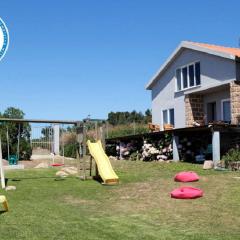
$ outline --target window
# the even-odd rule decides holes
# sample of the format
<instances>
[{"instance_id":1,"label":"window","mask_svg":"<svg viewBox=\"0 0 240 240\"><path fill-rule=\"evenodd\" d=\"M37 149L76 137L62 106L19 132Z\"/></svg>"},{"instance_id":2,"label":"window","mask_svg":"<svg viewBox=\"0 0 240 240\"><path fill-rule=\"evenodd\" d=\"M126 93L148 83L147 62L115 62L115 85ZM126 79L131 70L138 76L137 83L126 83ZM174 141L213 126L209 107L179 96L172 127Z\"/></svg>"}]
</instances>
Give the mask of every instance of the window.
<instances>
[{"instance_id":1,"label":"window","mask_svg":"<svg viewBox=\"0 0 240 240\"><path fill-rule=\"evenodd\" d=\"M169 112L169 120L170 124L174 125L174 109L170 109Z\"/></svg>"},{"instance_id":2,"label":"window","mask_svg":"<svg viewBox=\"0 0 240 240\"><path fill-rule=\"evenodd\" d=\"M183 88L188 88L188 80L187 67L184 67L182 70L183 85Z\"/></svg>"},{"instance_id":3,"label":"window","mask_svg":"<svg viewBox=\"0 0 240 240\"><path fill-rule=\"evenodd\" d=\"M223 99L222 102L222 120L228 122L232 121L231 120L231 113L230 104L230 100L228 99Z\"/></svg>"},{"instance_id":4,"label":"window","mask_svg":"<svg viewBox=\"0 0 240 240\"><path fill-rule=\"evenodd\" d=\"M198 62L196 63L195 64L195 71L196 85L200 85L201 84L200 79L200 63Z\"/></svg>"},{"instance_id":5,"label":"window","mask_svg":"<svg viewBox=\"0 0 240 240\"><path fill-rule=\"evenodd\" d=\"M177 85L177 89L178 91L182 89L181 84L181 69L177 69L176 71Z\"/></svg>"},{"instance_id":6,"label":"window","mask_svg":"<svg viewBox=\"0 0 240 240\"><path fill-rule=\"evenodd\" d=\"M189 85L190 87L194 86L195 82L194 81L194 65L190 65L189 68Z\"/></svg>"},{"instance_id":7,"label":"window","mask_svg":"<svg viewBox=\"0 0 240 240\"><path fill-rule=\"evenodd\" d=\"M186 66L179 68L176 71L176 90L179 91L184 90L182 89L187 89L191 87L199 86L201 84L200 73L200 62L195 62L197 63L190 64Z\"/></svg>"},{"instance_id":8,"label":"window","mask_svg":"<svg viewBox=\"0 0 240 240\"><path fill-rule=\"evenodd\" d=\"M163 110L163 124L167 124L168 122L168 110Z\"/></svg>"},{"instance_id":9,"label":"window","mask_svg":"<svg viewBox=\"0 0 240 240\"><path fill-rule=\"evenodd\" d=\"M163 124L172 124L174 127L174 109L166 109L168 110L164 110L162 111L163 117Z\"/></svg>"}]
</instances>

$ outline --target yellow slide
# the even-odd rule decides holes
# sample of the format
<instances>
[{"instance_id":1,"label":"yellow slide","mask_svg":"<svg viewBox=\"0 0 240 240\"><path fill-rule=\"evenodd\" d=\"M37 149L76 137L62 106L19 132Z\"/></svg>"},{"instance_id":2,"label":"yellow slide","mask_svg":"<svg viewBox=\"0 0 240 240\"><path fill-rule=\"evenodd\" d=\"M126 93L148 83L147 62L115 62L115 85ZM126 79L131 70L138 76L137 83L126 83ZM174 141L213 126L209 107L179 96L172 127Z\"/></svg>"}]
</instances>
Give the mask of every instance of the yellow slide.
<instances>
[{"instance_id":1,"label":"yellow slide","mask_svg":"<svg viewBox=\"0 0 240 240\"><path fill-rule=\"evenodd\" d=\"M93 143L89 140L88 139L87 143L91 156L95 159L98 169L98 171L102 179L104 184L109 185L113 185L119 183L119 179L113 169L109 159L105 152L104 151L100 140L95 143Z\"/></svg>"}]
</instances>

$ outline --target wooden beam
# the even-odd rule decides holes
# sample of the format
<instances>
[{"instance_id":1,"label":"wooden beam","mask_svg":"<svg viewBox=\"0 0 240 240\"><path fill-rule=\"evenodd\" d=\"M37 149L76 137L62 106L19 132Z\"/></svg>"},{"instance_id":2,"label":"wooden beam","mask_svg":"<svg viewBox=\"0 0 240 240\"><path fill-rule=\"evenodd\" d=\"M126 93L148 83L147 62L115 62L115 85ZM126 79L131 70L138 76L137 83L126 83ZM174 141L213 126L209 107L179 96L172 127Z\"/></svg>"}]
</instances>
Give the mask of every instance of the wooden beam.
<instances>
[{"instance_id":1,"label":"wooden beam","mask_svg":"<svg viewBox=\"0 0 240 240\"><path fill-rule=\"evenodd\" d=\"M59 120L51 120L35 119L21 119L5 118L0 118L0 122L7 122L24 123L48 123L65 124L70 124L77 125L77 123L78 121Z\"/></svg>"}]
</instances>

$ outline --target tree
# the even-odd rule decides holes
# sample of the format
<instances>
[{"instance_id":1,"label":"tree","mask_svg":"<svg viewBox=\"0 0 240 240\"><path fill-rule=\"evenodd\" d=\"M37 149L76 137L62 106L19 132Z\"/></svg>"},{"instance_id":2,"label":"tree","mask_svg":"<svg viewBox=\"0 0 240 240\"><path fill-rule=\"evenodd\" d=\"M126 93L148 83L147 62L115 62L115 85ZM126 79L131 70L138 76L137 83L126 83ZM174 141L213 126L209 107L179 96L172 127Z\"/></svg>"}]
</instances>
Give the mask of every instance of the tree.
<instances>
[{"instance_id":1,"label":"tree","mask_svg":"<svg viewBox=\"0 0 240 240\"><path fill-rule=\"evenodd\" d=\"M138 112L134 110L131 112L110 112L108 115L108 121L112 126L128 124L135 122L136 123L144 123L151 122L151 112L148 108L148 110L146 110L145 115L141 112Z\"/></svg>"},{"instance_id":2,"label":"tree","mask_svg":"<svg viewBox=\"0 0 240 240\"><path fill-rule=\"evenodd\" d=\"M18 140L18 133L19 135L19 140L20 138L19 147L19 159L30 159L31 153L30 138L30 134L31 128L29 124L30 123L21 123L7 122L3 122L2 124L1 122L0 132L2 141L2 145L3 157L7 159L8 155L7 135L7 131L8 129L9 143L9 153L17 156ZM19 119L23 119L25 115L23 111L17 108L11 107L10 107L5 110L3 114L0 114L1 117L6 118Z\"/></svg>"},{"instance_id":3,"label":"tree","mask_svg":"<svg viewBox=\"0 0 240 240\"><path fill-rule=\"evenodd\" d=\"M150 109L147 109L145 112L145 121L146 123L151 122L152 122L152 113Z\"/></svg>"}]
</instances>

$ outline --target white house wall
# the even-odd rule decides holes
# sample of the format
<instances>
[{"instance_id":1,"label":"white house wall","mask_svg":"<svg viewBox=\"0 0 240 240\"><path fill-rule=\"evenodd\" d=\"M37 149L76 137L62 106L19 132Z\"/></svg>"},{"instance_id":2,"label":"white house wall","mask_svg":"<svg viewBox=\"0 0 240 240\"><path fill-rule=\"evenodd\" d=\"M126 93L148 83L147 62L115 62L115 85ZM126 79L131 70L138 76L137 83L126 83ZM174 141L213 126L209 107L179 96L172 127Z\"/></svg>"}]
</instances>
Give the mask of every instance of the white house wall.
<instances>
[{"instance_id":1,"label":"white house wall","mask_svg":"<svg viewBox=\"0 0 240 240\"><path fill-rule=\"evenodd\" d=\"M175 128L185 127L185 110L184 95L184 91L179 92L175 93L175 73L176 69L180 67L188 64L193 62L200 61L201 75L201 86L196 87L196 89L200 90L209 86L215 85L219 83L221 84L225 81L236 80L236 66L234 61L232 60L204 53L188 49L184 49L175 59L168 67L166 71L161 75L159 79L152 88L152 105L153 123L162 125L162 110L172 108L174 108L175 116Z\"/></svg>"}]
</instances>

